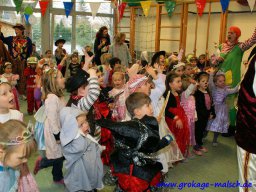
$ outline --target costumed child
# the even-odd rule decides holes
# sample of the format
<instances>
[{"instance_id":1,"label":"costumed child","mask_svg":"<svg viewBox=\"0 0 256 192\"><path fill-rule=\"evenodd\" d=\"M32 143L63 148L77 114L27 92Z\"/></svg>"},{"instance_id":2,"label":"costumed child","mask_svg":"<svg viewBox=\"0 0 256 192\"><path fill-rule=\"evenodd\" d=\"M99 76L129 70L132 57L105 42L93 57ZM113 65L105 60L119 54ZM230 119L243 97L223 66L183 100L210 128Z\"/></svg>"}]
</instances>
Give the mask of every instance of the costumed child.
<instances>
[{"instance_id":1,"label":"costumed child","mask_svg":"<svg viewBox=\"0 0 256 192\"><path fill-rule=\"evenodd\" d=\"M213 120L208 122L207 130L210 131L214 132L214 135L212 143L212 144L215 148L218 144L217 140L220 133L226 133L228 132L229 122L229 116L228 107L226 103L226 97L231 94L238 93L239 83L236 87L232 88L228 88L226 85L225 80L225 74L220 72L216 72L218 73L213 76L213 72L210 76L210 78L209 83L213 101L214 106L215 110L216 116Z\"/></svg>"},{"instance_id":2,"label":"costumed child","mask_svg":"<svg viewBox=\"0 0 256 192\"><path fill-rule=\"evenodd\" d=\"M198 88L195 92L194 95L196 104L197 120L195 123L195 136L196 144L193 151L196 155L202 155L202 152L207 152L208 150L203 145L203 138L205 134L206 136L206 129L208 121L209 120L215 118L215 112L211 96L208 90L208 86L209 76L206 72L201 72L196 75L195 81L196 80L198 84Z\"/></svg>"},{"instance_id":3,"label":"costumed child","mask_svg":"<svg viewBox=\"0 0 256 192\"><path fill-rule=\"evenodd\" d=\"M100 60L101 60L101 64L102 65L98 66L99 72L100 70L103 75L103 87L111 86L109 85L109 81L110 73L111 69L109 61L112 57L112 55L108 53L103 53L105 54L101 55Z\"/></svg>"},{"instance_id":4,"label":"costumed child","mask_svg":"<svg viewBox=\"0 0 256 192\"><path fill-rule=\"evenodd\" d=\"M184 73L185 63L181 62L177 62L179 63L174 63L174 64L169 66L169 71L178 75L181 77L185 74Z\"/></svg>"},{"instance_id":5,"label":"costumed child","mask_svg":"<svg viewBox=\"0 0 256 192\"><path fill-rule=\"evenodd\" d=\"M78 55L79 54L73 53L70 58L71 60L68 66L68 68L70 71L70 76L75 76L78 70L81 69L81 66L79 62L78 61Z\"/></svg>"},{"instance_id":6,"label":"costumed child","mask_svg":"<svg viewBox=\"0 0 256 192\"><path fill-rule=\"evenodd\" d=\"M58 66L62 60L67 53L65 49L63 47L64 43L65 45L66 40L62 39L58 39L57 41L56 39L55 46L57 47L54 53L55 58L57 63ZM61 72L63 76L65 76L66 68L66 63L65 63L62 68Z\"/></svg>"},{"instance_id":7,"label":"costumed child","mask_svg":"<svg viewBox=\"0 0 256 192\"><path fill-rule=\"evenodd\" d=\"M12 64L10 62L6 62L3 67L4 73L1 75L0 76L1 79L7 79L7 81L11 84L12 88L12 91L14 95L14 99L15 103L14 109L18 110L20 109L18 97L18 92L15 86L17 85L17 80L19 80L19 75L15 74L12 74Z\"/></svg>"},{"instance_id":8,"label":"costumed child","mask_svg":"<svg viewBox=\"0 0 256 192\"><path fill-rule=\"evenodd\" d=\"M112 112L112 118L117 121L121 121L125 119L126 114L126 110L125 101L126 97L124 93L125 85L125 74L121 72L115 72L112 77L113 87L114 88L110 91L109 92L109 96L113 98L114 98L114 100Z\"/></svg>"},{"instance_id":9,"label":"costumed child","mask_svg":"<svg viewBox=\"0 0 256 192\"><path fill-rule=\"evenodd\" d=\"M184 69L184 76L183 74L182 78L187 78L185 77L189 78L192 78L193 74L193 68L192 64L188 63L186 63Z\"/></svg>"},{"instance_id":10,"label":"costumed child","mask_svg":"<svg viewBox=\"0 0 256 192\"><path fill-rule=\"evenodd\" d=\"M20 170L24 169L24 164L27 164L28 159L33 151L35 151L36 147L36 143L33 138L33 134L30 126L26 126L23 122L16 120L8 120L8 121L0 125L0 184L1 182L0 189L1 192L10 192L14 191L23 192L39 192L36 184L33 179L33 185L31 185L31 180L27 180L23 183L21 178L24 177L24 173Z\"/></svg>"},{"instance_id":11,"label":"costumed child","mask_svg":"<svg viewBox=\"0 0 256 192\"><path fill-rule=\"evenodd\" d=\"M102 148L94 138L89 134L90 130L89 124L85 113L79 109L74 107L66 107L61 110L60 115L62 130L61 128L60 138L62 149L62 151L66 161L65 162L66 173L64 179L65 185L68 191L98 191L95 189L102 189L103 187L102 179L103 175L103 165L101 159L101 154Z\"/></svg>"},{"instance_id":12,"label":"costumed child","mask_svg":"<svg viewBox=\"0 0 256 192\"><path fill-rule=\"evenodd\" d=\"M194 146L196 145L195 138L195 121L197 120L197 116L196 109L194 93L197 88L197 86L196 81L188 77L182 79L182 91L183 89L181 96L181 105L183 108L187 117L188 121L189 130L190 134L189 133L190 142L190 146ZM198 155L202 155L200 151L198 151Z\"/></svg>"},{"instance_id":13,"label":"costumed child","mask_svg":"<svg viewBox=\"0 0 256 192\"><path fill-rule=\"evenodd\" d=\"M24 76L26 77L27 91L27 111L29 115L33 115L34 108L37 112L38 108L38 107L35 102L34 95L34 90L36 87L35 81L35 77L37 73L36 72L36 68L38 61L39 60L35 57L29 57L27 60L27 66L24 70Z\"/></svg>"},{"instance_id":14,"label":"costumed child","mask_svg":"<svg viewBox=\"0 0 256 192\"><path fill-rule=\"evenodd\" d=\"M205 54L201 54L199 57L197 65L198 69L202 72L202 71L206 71L204 70L210 66L209 63L209 59L208 61Z\"/></svg>"},{"instance_id":15,"label":"costumed child","mask_svg":"<svg viewBox=\"0 0 256 192\"><path fill-rule=\"evenodd\" d=\"M174 134L175 138L181 152L185 158L189 155L188 151L189 147L189 140L190 136L188 124L188 120L184 110L180 102L179 92L181 91L182 85L181 77L178 74L174 73L169 73L166 78L166 90L163 97L167 98L168 93L170 90L170 93L168 101L165 110L165 118L166 122L169 127L170 131Z\"/></svg>"},{"instance_id":16,"label":"costumed child","mask_svg":"<svg viewBox=\"0 0 256 192\"><path fill-rule=\"evenodd\" d=\"M112 75L114 74L115 70L115 68L122 68L121 61L119 58L115 57L114 57L110 59L109 62L111 69L109 73L109 75L108 84L111 85L112 83ZM125 70L124 71L125 73Z\"/></svg>"},{"instance_id":17,"label":"costumed child","mask_svg":"<svg viewBox=\"0 0 256 192\"><path fill-rule=\"evenodd\" d=\"M108 128L113 134L115 138L115 150L111 155L112 169L114 176L118 177L118 187L120 191L131 192L140 192L153 190L160 181L162 167L161 163L157 162L157 156L156 152L170 144L173 139L170 135L167 135L161 139L160 139L157 120L153 116L153 110L150 97L143 93L133 93L126 99L126 107L132 118L132 121L120 122L115 122L105 119L98 120L97 122L100 126Z\"/></svg>"}]
</instances>

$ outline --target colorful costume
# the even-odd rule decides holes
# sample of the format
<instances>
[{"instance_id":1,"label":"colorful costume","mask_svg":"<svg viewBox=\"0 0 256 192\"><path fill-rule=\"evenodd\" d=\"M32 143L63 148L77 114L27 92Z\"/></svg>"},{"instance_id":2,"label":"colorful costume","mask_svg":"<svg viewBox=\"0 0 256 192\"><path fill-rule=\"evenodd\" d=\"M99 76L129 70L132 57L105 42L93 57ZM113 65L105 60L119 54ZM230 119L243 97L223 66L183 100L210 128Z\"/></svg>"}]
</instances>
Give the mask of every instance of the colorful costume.
<instances>
[{"instance_id":1,"label":"colorful costume","mask_svg":"<svg viewBox=\"0 0 256 192\"><path fill-rule=\"evenodd\" d=\"M109 92L109 96L114 98L114 106L115 104L112 114L112 118L117 121L121 121L125 119L126 113L126 108L125 103L126 95L124 93L124 88L122 89L118 89L114 88L110 91Z\"/></svg>"},{"instance_id":2,"label":"colorful costume","mask_svg":"<svg viewBox=\"0 0 256 192\"><path fill-rule=\"evenodd\" d=\"M252 191L253 192L255 191L256 165L256 114L256 55L256 49L255 47L251 54L251 60L249 57L250 63L248 69L241 84L239 92L238 101L238 106L237 119L236 123L237 131L235 137L237 144L237 153L239 172L239 181L242 183L249 182L247 183L252 183L253 187L248 188L240 187L239 190L241 192L247 191L246 192Z\"/></svg>"}]
</instances>

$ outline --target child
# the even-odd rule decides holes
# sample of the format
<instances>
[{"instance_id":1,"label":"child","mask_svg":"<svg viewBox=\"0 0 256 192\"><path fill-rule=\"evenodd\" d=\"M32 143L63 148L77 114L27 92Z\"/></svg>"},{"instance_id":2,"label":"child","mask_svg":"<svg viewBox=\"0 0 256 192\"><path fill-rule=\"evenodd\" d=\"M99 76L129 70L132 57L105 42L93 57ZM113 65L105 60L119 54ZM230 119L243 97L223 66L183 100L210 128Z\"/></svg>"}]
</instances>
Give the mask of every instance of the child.
<instances>
[{"instance_id":1,"label":"child","mask_svg":"<svg viewBox=\"0 0 256 192\"><path fill-rule=\"evenodd\" d=\"M210 79L211 90L216 116L216 117L212 122L208 124L208 126L207 130L214 132L214 135L212 144L213 146L217 146L218 144L217 140L219 133L227 133L228 131L229 124L228 111L228 107L226 103L226 98L229 94L233 94L239 91L238 90L239 85L238 85L234 88L228 88L225 83L225 74L223 73L218 73L212 78L213 74L211 74Z\"/></svg>"},{"instance_id":2,"label":"child","mask_svg":"<svg viewBox=\"0 0 256 192\"><path fill-rule=\"evenodd\" d=\"M36 88L35 81L36 72L36 68L38 61L36 57L29 57L27 60L27 66L24 70L24 76L26 77L27 89L27 110L29 115L33 115L34 107L37 112L38 108L35 102L34 95L34 89Z\"/></svg>"},{"instance_id":3,"label":"child","mask_svg":"<svg viewBox=\"0 0 256 192\"><path fill-rule=\"evenodd\" d=\"M124 93L125 85L125 74L120 72L115 72L112 77L113 85L114 88L109 92L109 96L114 98L114 106L112 116L112 118L116 120L117 121L121 121L125 119L126 113L125 100L126 98Z\"/></svg>"},{"instance_id":4,"label":"child","mask_svg":"<svg viewBox=\"0 0 256 192\"><path fill-rule=\"evenodd\" d=\"M186 63L184 69L184 76L190 78L193 76L193 67L191 63Z\"/></svg>"},{"instance_id":5,"label":"child","mask_svg":"<svg viewBox=\"0 0 256 192\"><path fill-rule=\"evenodd\" d=\"M90 128L85 113L77 108L73 107L66 107L61 110L60 115L61 123L62 127L60 137L62 148L63 153L66 160L65 167L67 171L64 180L66 188L70 191L93 191L97 189L103 188L102 178L103 176L103 165L100 156L101 151L101 147L93 137L89 135Z\"/></svg>"},{"instance_id":6,"label":"child","mask_svg":"<svg viewBox=\"0 0 256 192\"><path fill-rule=\"evenodd\" d=\"M111 85L112 83L112 76L115 71L114 72L115 68L116 68L116 69L122 66L121 64L121 60L119 58L115 57L114 57L110 59L109 62L111 69L109 73L109 77L108 84Z\"/></svg>"},{"instance_id":7,"label":"child","mask_svg":"<svg viewBox=\"0 0 256 192\"><path fill-rule=\"evenodd\" d=\"M182 81L182 89L183 91L181 95L181 105L183 108L186 114L188 121L189 130L190 134L190 144L191 146L195 146L196 145L195 138L195 122L197 119L197 115L195 105L195 99L193 95L197 87L196 83L195 81L190 79L191 78L183 78Z\"/></svg>"},{"instance_id":8,"label":"child","mask_svg":"<svg viewBox=\"0 0 256 192\"><path fill-rule=\"evenodd\" d=\"M81 66L78 62L78 55L74 53L73 53L70 58L71 60L71 61L68 68L69 68L70 72L70 76L75 76L77 72L81 67Z\"/></svg>"},{"instance_id":9,"label":"child","mask_svg":"<svg viewBox=\"0 0 256 192\"><path fill-rule=\"evenodd\" d=\"M180 92L182 87L181 77L177 74L173 73L169 73L166 78L166 90L164 94L165 99L168 95L168 91L170 91L170 95L165 109L165 115L166 123L168 124L169 128L174 135L176 139L176 141L184 157L188 157L189 137L189 130L187 117L184 110L181 105L179 96L178 92Z\"/></svg>"},{"instance_id":10,"label":"child","mask_svg":"<svg viewBox=\"0 0 256 192\"><path fill-rule=\"evenodd\" d=\"M66 41L63 39L59 39L55 42L55 46L57 46L56 50L55 51L55 57L57 64L58 65L59 65L63 58L67 53L65 49L63 48L63 44L64 45ZM66 67L64 64L61 71L63 76L65 76Z\"/></svg>"},{"instance_id":11,"label":"child","mask_svg":"<svg viewBox=\"0 0 256 192\"><path fill-rule=\"evenodd\" d=\"M200 71L201 70L197 67L198 61L197 57L194 56L190 58L189 61L192 65L193 67L193 74L199 73Z\"/></svg>"},{"instance_id":12,"label":"child","mask_svg":"<svg viewBox=\"0 0 256 192\"><path fill-rule=\"evenodd\" d=\"M210 61L206 60L206 55L205 54L201 54L199 57L199 60L197 64L198 69L202 72L203 71L205 71L205 68L209 67L209 62Z\"/></svg>"},{"instance_id":13,"label":"child","mask_svg":"<svg viewBox=\"0 0 256 192\"><path fill-rule=\"evenodd\" d=\"M33 183L33 187L28 181L24 187L23 184L26 183L19 180L22 176L20 172L25 163L27 163L28 158L31 154L36 148L36 144L33 138L33 134L31 130L23 123L17 120L9 120L0 126L0 183L1 183L0 187L0 191L2 192L17 191L36 192L40 191L37 188L36 183Z\"/></svg>"},{"instance_id":14,"label":"child","mask_svg":"<svg viewBox=\"0 0 256 192\"><path fill-rule=\"evenodd\" d=\"M160 180L162 167L161 163L157 162L157 157L156 152L170 144L173 139L169 134L160 139L158 132L158 124L156 118L153 117L153 110L149 96L143 93L133 93L126 99L126 107L132 118L132 121L122 122L112 122L109 120L102 119L97 122L98 124L111 130L111 131L115 137L116 141L115 151L111 155L111 159L113 174L118 177L118 188L127 192L131 192L135 190L138 192L142 192L148 190L152 190Z\"/></svg>"},{"instance_id":15,"label":"child","mask_svg":"<svg viewBox=\"0 0 256 192\"><path fill-rule=\"evenodd\" d=\"M109 78L111 69L109 61L111 58L112 57L111 54L105 53L100 57L101 63L103 65L98 66L98 69L102 72L103 76L103 83L104 81L103 87L105 87L109 86L108 81L109 83Z\"/></svg>"},{"instance_id":16,"label":"child","mask_svg":"<svg viewBox=\"0 0 256 192\"><path fill-rule=\"evenodd\" d=\"M86 52L91 58L92 54L93 56L92 47L88 45L84 47L83 52ZM85 56L84 54L81 58L80 64L82 68L85 62ZM92 65L94 66L94 61L92 61Z\"/></svg>"},{"instance_id":17,"label":"child","mask_svg":"<svg viewBox=\"0 0 256 192\"><path fill-rule=\"evenodd\" d=\"M16 88L15 87L17 84L17 80L19 80L19 75L12 74L12 64L10 62L6 62L3 67L4 71L4 74L0 75L1 80L2 79L5 79L10 83L12 87L12 91L14 95L15 104L14 109L19 110L20 106L19 108L18 92Z\"/></svg>"},{"instance_id":18,"label":"child","mask_svg":"<svg viewBox=\"0 0 256 192\"><path fill-rule=\"evenodd\" d=\"M184 73L185 63L181 62L177 62L179 63L172 65L174 66L169 66L169 69L171 69L171 73L172 72L180 76L181 77L182 77Z\"/></svg>"},{"instance_id":19,"label":"child","mask_svg":"<svg viewBox=\"0 0 256 192\"><path fill-rule=\"evenodd\" d=\"M215 118L215 113L214 108L210 94L208 91L208 87L209 75L205 72L201 72L197 74L196 79L196 80L198 84L198 89L196 90L194 95L196 103L197 120L195 123L195 134L196 144L193 151L196 155L202 155L201 151L202 152L206 152L209 150L203 146L203 142L202 140L204 136L205 133L208 120Z\"/></svg>"}]
</instances>

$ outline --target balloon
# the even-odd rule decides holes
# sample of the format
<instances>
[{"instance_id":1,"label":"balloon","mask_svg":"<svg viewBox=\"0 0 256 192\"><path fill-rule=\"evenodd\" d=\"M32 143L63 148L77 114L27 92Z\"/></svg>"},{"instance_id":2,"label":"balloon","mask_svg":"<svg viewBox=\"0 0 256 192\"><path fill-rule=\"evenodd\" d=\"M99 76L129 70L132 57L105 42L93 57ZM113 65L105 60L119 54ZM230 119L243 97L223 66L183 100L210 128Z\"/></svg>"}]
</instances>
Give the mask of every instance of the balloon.
<instances>
[{"instance_id":1,"label":"balloon","mask_svg":"<svg viewBox=\"0 0 256 192\"><path fill-rule=\"evenodd\" d=\"M33 13L33 8L29 6L28 6L24 9L24 13L28 15L32 15Z\"/></svg>"},{"instance_id":2,"label":"balloon","mask_svg":"<svg viewBox=\"0 0 256 192\"><path fill-rule=\"evenodd\" d=\"M32 14L29 18L29 22L31 25L36 24L37 20L37 18L33 15Z\"/></svg>"}]
</instances>

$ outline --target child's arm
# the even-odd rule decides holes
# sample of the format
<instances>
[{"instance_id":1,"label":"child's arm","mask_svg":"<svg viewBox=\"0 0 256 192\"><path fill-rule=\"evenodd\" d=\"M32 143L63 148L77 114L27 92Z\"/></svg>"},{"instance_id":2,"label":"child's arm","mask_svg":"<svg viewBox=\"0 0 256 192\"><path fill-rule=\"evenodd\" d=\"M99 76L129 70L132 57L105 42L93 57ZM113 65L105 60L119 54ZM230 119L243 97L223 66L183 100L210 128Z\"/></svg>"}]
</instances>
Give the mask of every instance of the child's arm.
<instances>
[{"instance_id":1,"label":"child's arm","mask_svg":"<svg viewBox=\"0 0 256 192\"><path fill-rule=\"evenodd\" d=\"M228 88L226 89L226 93L227 95L237 93L239 90L240 85L239 83L236 87L232 88Z\"/></svg>"},{"instance_id":2,"label":"child's arm","mask_svg":"<svg viewBox=\"0 0 256 192\"><path fill-rule=\"evenodd\" d=\"M98 81L97 74L96 76L96 71L93 69L89 69L90 78L88 79L89 83L89 85L88 94L81 99L80 99L78 103L78 107L83 111L89 111L89 110L94 103L98 98L100 93L100 87Z\"/></svg>"},{"instance_id":3,"label":"child's arm","mask_svg":"<svg viewBox=\"0 0 256 192\"><path fill-rule=\"evenodd\" d=\"M254 31L254 32L250 38L244 42L242 42L239 46L243 52L244 51L245 51L251 48L256 42L256 27Z\"/></svg>"},{"instance_id":4,"label":"child's arm","mask_svg":"<svg viewBox=\"0 0 256 192\"><path fill-rule=\"evenodd\" d=\"M68 54L65 54L65 55L58 66L57 67L59 71L61 71L63 67L64 66L66 61L68 57Z\"/></svg>"},{"instance_id":5,"label":"child's arm","mask_svg":"<svg viewBox=\"0 0 256 192\"><path fill-rule=\"evenodd\" d=\"M191 94L197 85L198 84L194 84L192 82L184 92L185 98L186 100Z\"/></svg>"}]
</instances>

